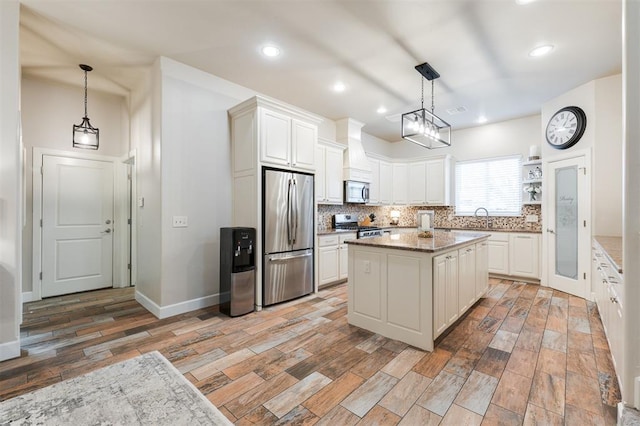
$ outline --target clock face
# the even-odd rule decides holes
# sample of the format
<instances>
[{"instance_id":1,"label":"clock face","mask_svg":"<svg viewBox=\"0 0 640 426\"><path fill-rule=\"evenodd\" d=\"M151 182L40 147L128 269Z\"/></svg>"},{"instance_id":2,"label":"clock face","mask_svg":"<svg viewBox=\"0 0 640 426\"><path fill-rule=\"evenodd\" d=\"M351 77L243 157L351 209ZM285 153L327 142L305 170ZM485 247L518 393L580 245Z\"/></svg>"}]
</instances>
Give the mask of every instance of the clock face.
<instances>
[{"instance_id":1,"label":"clock face","mask_svg":"<svg viewBox=\"0 0 640 426\"><path fill-rule=\"evenodd\" d=\"M570 106L561 109L553 115L547 126L545 134L547 142L556 149L565 149L570 147L577 143L584 133L586 126L586 115L582 109L574 106Z\"/></svg>"}]
</instances>

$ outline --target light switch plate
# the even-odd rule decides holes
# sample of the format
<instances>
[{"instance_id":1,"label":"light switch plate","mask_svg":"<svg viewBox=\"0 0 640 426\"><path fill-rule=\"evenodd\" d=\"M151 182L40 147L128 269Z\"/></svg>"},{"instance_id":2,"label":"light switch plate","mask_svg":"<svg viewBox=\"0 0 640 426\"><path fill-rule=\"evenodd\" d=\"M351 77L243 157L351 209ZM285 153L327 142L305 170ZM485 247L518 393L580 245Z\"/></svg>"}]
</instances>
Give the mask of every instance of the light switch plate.
<instances>
[{"instance_id":1,"label":"light switch plate","mask_svg":"<svg viewBox=\"0 0 640 426\"><path fill-rule=\"evenodd\" d=\"M187 216L173 216L173 227L175 228L188 227L188 220Z\"/></svg>"},{"instance_id":2,"label":"light switch plate","mask_svg":"<svg viewBox=\"0 0 640 426\"><path fill-rule=\"evenodd\" d=\"M531 215L527 215L526 218L526 222L529 223L537 223L539 219L538 215L533 214Z\"/></svg>"},{"instance_id":3,"label":"light switch plate","mask_svg":"<svg viewBox=\"0 0 640 426\"><path fill-rule=\"evenodd\" d=\"M144 197L138 197L138 207L144 207Z\"/></svg>"}]
</instances>

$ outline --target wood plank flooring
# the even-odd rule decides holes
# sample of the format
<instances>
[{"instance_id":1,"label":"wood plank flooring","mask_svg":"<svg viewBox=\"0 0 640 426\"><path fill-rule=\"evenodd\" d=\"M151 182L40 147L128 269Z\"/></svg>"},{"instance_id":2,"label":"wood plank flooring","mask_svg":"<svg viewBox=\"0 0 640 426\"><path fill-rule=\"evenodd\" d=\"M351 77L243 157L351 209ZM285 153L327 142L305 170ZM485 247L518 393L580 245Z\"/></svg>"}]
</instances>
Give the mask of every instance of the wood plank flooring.
<instances>
[{"instance_id":1,"label":"wood plank flooring","mask_svg":"<svg viewBox=\"0 0 640 426\"><path fill-rule=\"evenodd\" d=\"M491 279L490 291L438 342L432 354L349 325L346 316L346 284L325 289L314 295L233 319L220 314L216 306L159 321L133 300L133 289L109 289L27 303L21 333L22 357L0 363L0 401L154 350L158 350L235 424L410 425L540 424L599 425L615 424L615 405L620 398L607 341L594 303L537 285Z\"/></svg>"}]
</instances>

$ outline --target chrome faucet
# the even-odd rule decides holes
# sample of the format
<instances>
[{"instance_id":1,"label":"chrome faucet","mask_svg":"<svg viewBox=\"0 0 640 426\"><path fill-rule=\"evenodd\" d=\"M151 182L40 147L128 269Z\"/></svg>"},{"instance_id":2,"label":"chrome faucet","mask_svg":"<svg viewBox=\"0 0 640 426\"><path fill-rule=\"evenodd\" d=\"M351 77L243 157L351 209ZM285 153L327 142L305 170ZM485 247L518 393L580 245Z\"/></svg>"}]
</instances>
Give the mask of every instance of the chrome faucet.
<instances>
[{"instance_id":1,"label":"chrome faucet","mask_svg":"<svg viewBox=\"0 0 640 426\"><path fill-rule=\"evenodd\" d=\"M486 215L486 226L484 226L488 229L490 225L489 222L489 214L487 209L483 207L480 207L476 209L474 213L474 217L478 218L478 211L483 210L485 210L484 211Z\"/></svg>"}]
</instances>

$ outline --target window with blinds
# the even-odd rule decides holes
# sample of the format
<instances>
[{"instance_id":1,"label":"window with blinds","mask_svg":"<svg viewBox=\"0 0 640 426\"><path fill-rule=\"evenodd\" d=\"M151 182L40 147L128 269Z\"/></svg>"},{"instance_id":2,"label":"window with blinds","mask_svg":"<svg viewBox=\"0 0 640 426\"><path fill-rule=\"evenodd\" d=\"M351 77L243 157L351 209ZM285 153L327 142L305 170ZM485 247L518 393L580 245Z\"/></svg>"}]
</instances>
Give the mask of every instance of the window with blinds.
<instances>
[{"instance_id":1,"label":"window with blinds","mask_svg":"<svg viewBox=\"0 0 640 426\"><path fill-rule=\"evenodd\" d=\"M456 189L455 195L456 201L455 205L456 215L473 215L477 208L482 207L486 208L491 216L516 216L521 214L522 192L522 161L521 156L512 156L486 159L460 162L456 163L455 183Z\"/></svg>"}]
</instances>

